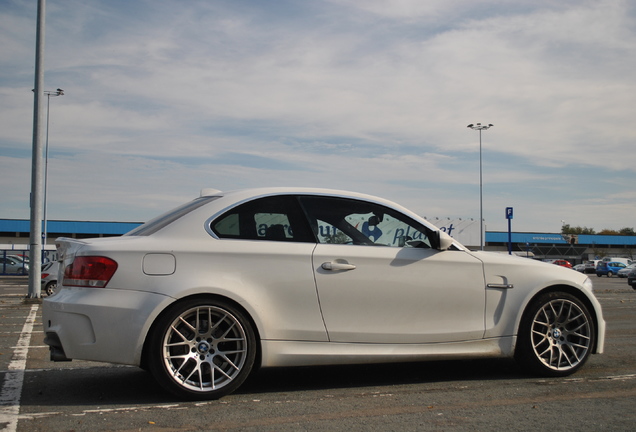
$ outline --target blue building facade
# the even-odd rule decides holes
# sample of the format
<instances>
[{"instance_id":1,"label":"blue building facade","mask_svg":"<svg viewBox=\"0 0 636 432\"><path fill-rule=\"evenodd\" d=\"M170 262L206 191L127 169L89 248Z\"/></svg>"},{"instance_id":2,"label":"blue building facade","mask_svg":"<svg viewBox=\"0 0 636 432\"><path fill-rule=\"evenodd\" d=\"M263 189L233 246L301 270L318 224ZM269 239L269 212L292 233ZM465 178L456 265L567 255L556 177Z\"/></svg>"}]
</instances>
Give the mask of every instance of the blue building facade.
<instances>
[{"instance_id":1,"label":"blue building facade","mask_svg":"<svg viewBox=\"0 0 636 432\"><path fill-rule=\"evenodd\" d=\"M512 250L515 254L530 256L536 259L568 259L574 264L593 259L599 259L605 256L620 256L632 259L636 258L636 236L588 235L562 235L558 233L531 233L513 232L511 236ZM47 244L43 246L49 250L54 249L54 240L58 237L84 238L117 236L127 233L143 223L139 222L107 222L85 221L69 221L49 220L47 224ZM30 225L29 220L9 219L0 219L0 250L28 250ZM508 251L508 232L485 232L485 239L486 250L497 251Z\"/></svg>"}]
</instances>

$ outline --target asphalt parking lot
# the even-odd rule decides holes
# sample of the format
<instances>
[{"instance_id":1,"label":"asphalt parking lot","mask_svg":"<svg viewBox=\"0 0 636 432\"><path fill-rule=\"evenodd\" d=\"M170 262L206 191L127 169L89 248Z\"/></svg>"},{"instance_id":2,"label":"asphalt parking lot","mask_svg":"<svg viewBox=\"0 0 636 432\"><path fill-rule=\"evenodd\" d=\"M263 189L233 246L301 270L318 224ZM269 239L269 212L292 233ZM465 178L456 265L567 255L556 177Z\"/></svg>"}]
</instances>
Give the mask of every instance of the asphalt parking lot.
<instances>
[{"instance_id":1,"label":"asphalt parking lot","mask_svg":"<svg viewBox=\"0 0 636 432\"><path fill-rule=\"evenodd\" d=\"M136 368L80 361L53 363L48 360L48 350L42 342L41 305L37 302L25 302L26 277L0 277L0 430L7 431L228 431L322 431L359 430L380 431L473 430L632 431L636 423L636 294L623 279L592 277L608 325L605 354L592 357L582 370L569 378L547 379L524 375L509 361L462 361L335 367L293 368L264 370L252 378L236 393L212 402L182 402L165 393L146 372Z\"/></svg>"}]
</instances>

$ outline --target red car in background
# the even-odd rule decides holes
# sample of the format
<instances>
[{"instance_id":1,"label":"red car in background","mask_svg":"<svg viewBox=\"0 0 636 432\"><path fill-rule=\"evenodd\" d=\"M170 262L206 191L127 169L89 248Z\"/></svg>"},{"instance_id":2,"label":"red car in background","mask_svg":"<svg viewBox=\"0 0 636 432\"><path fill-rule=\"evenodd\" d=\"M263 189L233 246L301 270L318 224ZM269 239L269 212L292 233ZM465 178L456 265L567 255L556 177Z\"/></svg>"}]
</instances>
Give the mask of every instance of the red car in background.
<instances>
[{"instance_id":1,"label":"red car in background","mask_svg":"<svg viewBox=\"0 0 636 432\"><path fill-rule=\"evenodd\" d=\"M569 261L565 260L554 260L552 263L557 265L569 268L572 268L572 264Z\"/></svg>"}]
</instances>

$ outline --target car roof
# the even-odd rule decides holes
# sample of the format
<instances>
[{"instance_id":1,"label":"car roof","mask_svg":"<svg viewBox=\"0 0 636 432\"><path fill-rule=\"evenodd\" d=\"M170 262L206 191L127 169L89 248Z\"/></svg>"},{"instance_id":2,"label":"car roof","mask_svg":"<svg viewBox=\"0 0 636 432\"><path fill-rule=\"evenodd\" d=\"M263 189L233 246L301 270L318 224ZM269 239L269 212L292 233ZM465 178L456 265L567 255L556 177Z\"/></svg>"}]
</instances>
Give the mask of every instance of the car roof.
<instances>
[{"instance_id":1,"label":"car roof","mask_svg":"<svg viewBox=\"0 0 636 432\"><path fill-rule=\"evenodd\" d=\"M221 198L217 204L227 201L228 202L238 203L256 198L274 195L318 195L331 196L364 200L373 202L387 206L413 217L421 222L423 218L397 203L377 196L356 192L343 190L323 188L301 187L265 187L263 188L249 188L226 191L222 191L206 189L201 189L201 196L216 196ZM426 221L429 226L430 222Z\"/></svg>"},{"instance_id":2,"label":"car roof","mask_svg":"<svg viewBox=\"0 0 636 432\"><path fill-rule=\"evenodd\" d=\"M263 197L278 195L303 195L326 196L362 200L382 205L407 215L433 230L438 232L439 228L419 215L392 201L368 194L342 190L323 188L299 187L264 187L232 190L228 191L221 191L214 189L202 189L200 197L190 202L209 199L208 202L194 208L186 214L187 218L200 218L204 220L211 220L230 209L247 201ZM170 223L159 229L164 233L170 235L183 235L192 227ZM146 222L151 224L163 218L165 214ZM126 234L137 235L141 227ZM454 241L458 248L464 248L458 242Z\"/></svg>"}]
</instances>

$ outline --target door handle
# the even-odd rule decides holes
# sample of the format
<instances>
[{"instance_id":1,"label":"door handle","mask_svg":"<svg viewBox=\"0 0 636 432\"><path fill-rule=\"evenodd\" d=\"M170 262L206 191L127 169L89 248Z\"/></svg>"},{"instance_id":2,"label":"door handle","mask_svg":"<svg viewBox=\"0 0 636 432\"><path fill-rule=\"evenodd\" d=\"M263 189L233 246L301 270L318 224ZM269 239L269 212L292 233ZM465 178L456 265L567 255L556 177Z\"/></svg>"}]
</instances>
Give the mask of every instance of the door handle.
<instances>
[{"instance_id":1,"label":"door handle","mask_svg":"<svg viewBox=\"0 0 636 432\"><path fill-rule=\"evenodd\" d=\"M352 270L356 268L356 266L345 262L340 262L336 261L334 262L326 262L321 265L322 269L332 271L343 271Z\"/></svg>"}]
</instances>

